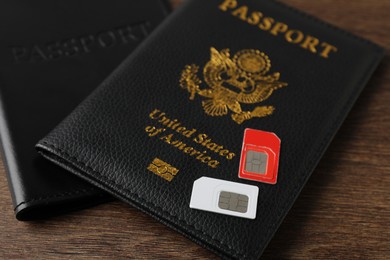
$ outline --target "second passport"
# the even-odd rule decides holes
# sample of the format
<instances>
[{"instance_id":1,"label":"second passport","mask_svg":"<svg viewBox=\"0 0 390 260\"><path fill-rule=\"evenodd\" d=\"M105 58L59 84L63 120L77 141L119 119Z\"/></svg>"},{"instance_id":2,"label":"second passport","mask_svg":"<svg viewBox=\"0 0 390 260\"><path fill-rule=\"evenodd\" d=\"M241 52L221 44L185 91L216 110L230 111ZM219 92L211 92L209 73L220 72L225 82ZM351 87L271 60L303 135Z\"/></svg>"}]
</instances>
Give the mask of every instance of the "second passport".
<instances>
[{"instance_id":1,"label":"second passport","mask_svg":"<svg viewBox=\"0 0 390 260\"><path fill-rule=\"evenodd\" d=\"M106 194L39 157L34 148L35 143L44 136L65 117L119 65L121 61L131 53L168 14L166 1L146 0L123 0L105 1L87 0L83 1L73 0L41 0L32 2L27 0L3 1L0 5L0 24L6 25L0 28L1 37L0 46L0 98L2 110L0 114L3 160L7 168L8 180L16 215L19 220L27 220L45 217L96 204L109 198Z\"/></svg>"}]
</instances>

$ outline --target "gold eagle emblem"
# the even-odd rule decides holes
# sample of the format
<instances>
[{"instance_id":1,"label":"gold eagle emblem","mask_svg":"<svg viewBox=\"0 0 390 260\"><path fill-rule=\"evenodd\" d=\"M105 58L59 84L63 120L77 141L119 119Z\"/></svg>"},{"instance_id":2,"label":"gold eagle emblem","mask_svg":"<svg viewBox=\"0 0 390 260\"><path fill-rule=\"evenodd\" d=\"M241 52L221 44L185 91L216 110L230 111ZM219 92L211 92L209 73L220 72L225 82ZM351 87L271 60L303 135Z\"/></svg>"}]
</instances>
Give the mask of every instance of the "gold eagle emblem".
<instances>
[{"instance_id":1,"label":"gold eagle emblem","mask_svg":"<svg viewBox=\"0 0 390 260\"><path fill-rule=\"evenodd\" d=\"M256 104L264 101L270 97L274 91L288 85L289 84L279 81L280 73L276 72L272 74L268 74L271 67L271 62L268 56L259 50L249 49L243 50L236 53L232 59L230 56L230 49L224 49L219 51L211 47L211 59L205 66L203 70L203 76L205 82L209 88L201 89L202 80L198 77L199 67L194 64L186 66L181 75L180 84L182 88L187 90L190 94L190 100L194 100L196 94L207 99L201 102L205 113L211 116L223 116L228 114L229 109L232 113L231 117L236 123L241 124L245 121L255 117L265 117L271 115L275 109L273 106L256 106L253 111L243 111L240 104Z\"/></svg>"}]
</instances>

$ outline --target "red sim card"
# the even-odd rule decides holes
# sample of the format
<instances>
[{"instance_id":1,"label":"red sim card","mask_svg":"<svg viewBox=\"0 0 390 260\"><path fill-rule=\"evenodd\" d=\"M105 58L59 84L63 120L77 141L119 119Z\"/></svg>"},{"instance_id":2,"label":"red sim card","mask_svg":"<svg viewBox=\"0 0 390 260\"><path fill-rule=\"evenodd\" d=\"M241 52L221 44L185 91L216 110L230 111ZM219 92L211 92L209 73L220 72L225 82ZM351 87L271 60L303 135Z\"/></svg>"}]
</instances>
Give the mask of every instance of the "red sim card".
<instances>
[{"instance_id":1,"label":"red sim card","mask_svg":"<svg viewBox=\"0 0 390 260\"><path fill-rule=\"evenodd\" d=\"M276 134L269 132L251 129L245 129L243 144L241 155L239 173L239 178L251 180L271 184L276 184L277 180L279 160L280 148L281 141Z\"/></svg>"}]
</instances>

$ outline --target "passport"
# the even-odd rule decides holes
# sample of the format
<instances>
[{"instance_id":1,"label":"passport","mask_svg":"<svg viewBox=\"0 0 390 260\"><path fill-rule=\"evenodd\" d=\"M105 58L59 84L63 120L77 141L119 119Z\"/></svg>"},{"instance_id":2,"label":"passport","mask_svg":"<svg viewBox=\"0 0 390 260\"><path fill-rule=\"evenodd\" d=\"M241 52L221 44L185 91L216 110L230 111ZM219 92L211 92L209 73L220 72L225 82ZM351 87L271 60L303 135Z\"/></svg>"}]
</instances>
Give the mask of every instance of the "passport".
<instances>
[{"instance_id":1,"label":"passport","mask_svg":"<svg viewBox=\"0 0 390 260\"><path fill-rule=\"evenodd\" d=\"M189 0L172 15L85 100L60 124L37 144L38 151L48 159L129 204L134 206L224 258L258 259L291 207L364 87L383 56L383 48L278 2L263 0ZM240 164L243 170L265 178L240 178ZM257 148L250 151L244 150L253 145Z\"/></svg>"},{"instance_id":2,"label":"passport","mask_svg":"<svg viewBox=\"0 0 390 260\"><path fill-rule=\"evenodd\" d=\"M93 205L111 198L106 193L71 175L61 168L45 161L35 153L34 144L45 135L69 113L119 65L150 33L168 14L168 6L165 1L145 0L134 0L130 1L120 0L108 1L44 0L31 1L23 0L5 0L0 3L0 38L0 131L3 155L16 218L20 220L29 220L46 217Z\"/></svg>"}]
</instances>

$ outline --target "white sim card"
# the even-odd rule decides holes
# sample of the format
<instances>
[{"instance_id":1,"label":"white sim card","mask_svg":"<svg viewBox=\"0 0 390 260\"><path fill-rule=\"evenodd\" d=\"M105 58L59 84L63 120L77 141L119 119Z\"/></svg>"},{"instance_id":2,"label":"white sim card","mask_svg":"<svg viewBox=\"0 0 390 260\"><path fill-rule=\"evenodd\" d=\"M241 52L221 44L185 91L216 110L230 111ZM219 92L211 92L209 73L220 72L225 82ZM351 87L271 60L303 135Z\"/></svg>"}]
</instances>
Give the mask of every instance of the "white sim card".
<instances>
[{"instance_id":1,"label":"white sim card","mask_svg":"<svg viewBox=\"0 0 390 260\"><path fill-rule=\"evenodd\" d=\"M257 186L249 185L206 177L202 177L194 182L190 204L190 208L196 209L244 218L255 219L256 217L258 194L259 190Z\"/></svg>"}]
</instances>

